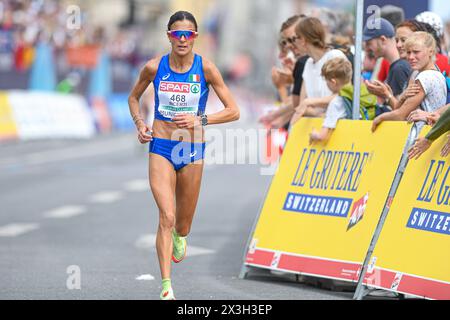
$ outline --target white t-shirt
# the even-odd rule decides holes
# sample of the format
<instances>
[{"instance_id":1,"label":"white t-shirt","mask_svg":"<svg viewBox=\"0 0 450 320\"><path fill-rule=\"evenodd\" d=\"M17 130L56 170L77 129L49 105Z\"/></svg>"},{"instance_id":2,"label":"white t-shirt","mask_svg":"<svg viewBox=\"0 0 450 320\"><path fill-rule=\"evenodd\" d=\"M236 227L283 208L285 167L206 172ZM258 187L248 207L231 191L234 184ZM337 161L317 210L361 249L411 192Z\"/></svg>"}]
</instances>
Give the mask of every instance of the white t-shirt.
<instances>
[{"instance_id":1,"label":"white t-shirt","mask_svg":"<svg viewBox=\"0 0 450 320\"><path fill-rule=\"evenodd\" d=\"M342 97L340 96L336 96L336 97L332 99L328 106L326 113L325 118L323 122L322 127L333 129L335 129L338 120L346 117L346 111L344 101Z\"/></svg>"},{"instance_id":2,"label":"white t-shirt","mask_svg":"<svg viewBox=\"0 0 450 320\"><path fill-rule=\"evenodd\" d=\"M311 57L306 62L303 73L303 82L305 86L307 98L321 98L331 96L332 92L328 88L325 79L321 75L321 71L323 66L327 61L337 57L342 58L346 58L345 54L340 50L332 49L334 50L327 51L322 58L315 63Z\"/></svg>"},{"instance_id":3,"label":"white t-shirt","mask_svg":"<svg viewBox=\"0 0 450 320\"><path fill-rule=\"evenodd\" d=\"M416 76L415 80L420 82L422 86L425 93L425 97L421 104L421 109L428 112L432 112L441 107L446 105L447 95L447 86L445 77L439 72L434 70L426 70L421 72Z\"/></svg>"}]
</instances>

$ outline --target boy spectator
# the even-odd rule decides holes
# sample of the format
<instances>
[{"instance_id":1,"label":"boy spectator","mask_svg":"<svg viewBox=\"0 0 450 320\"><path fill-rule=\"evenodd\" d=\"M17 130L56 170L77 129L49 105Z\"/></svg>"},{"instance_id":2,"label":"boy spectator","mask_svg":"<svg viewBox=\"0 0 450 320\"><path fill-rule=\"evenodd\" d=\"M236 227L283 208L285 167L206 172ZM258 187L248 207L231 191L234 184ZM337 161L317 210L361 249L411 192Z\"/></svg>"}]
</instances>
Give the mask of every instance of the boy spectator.
<instances>
[{"instance_id":1,"label":"boy spectator","mask_svg":"<svg viewBox=\"0 0 450 320\"><path fill-rule=\"evenodd\" d=\"M320 132L314 131L310 134L310 143L318 141L327 141L336 127L338 119L339 120L347 117L347 112L343 95L348 96L348 93L353 91L353 85L351 84L352 74L352 67L348 59L342 58L334 58L325 63L322 68L322 75L326 81L326 84L333 94L337 95L330 103L328 106L322 128ZM376 97L368 92L366 87L362 84L361 89L361 106L376 105Z\"/></svg>"}]
</instances>

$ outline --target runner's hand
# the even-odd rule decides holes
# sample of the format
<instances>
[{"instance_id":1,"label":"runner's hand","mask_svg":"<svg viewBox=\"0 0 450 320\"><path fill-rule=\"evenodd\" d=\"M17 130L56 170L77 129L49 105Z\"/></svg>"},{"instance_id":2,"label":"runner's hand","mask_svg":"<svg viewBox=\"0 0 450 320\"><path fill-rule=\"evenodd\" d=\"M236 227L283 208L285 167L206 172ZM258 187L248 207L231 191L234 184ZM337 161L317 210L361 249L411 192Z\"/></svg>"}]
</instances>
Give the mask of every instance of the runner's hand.
<instances>
[{"instance_id":1,"label":"runner's hand","mask_svg":"<svg viewBox=\"0 0 450 320\"><path fill-rule=\"evenodd\" d=\"M181 114L176 116L172 118L172 121L176 124L178 128L183 129L189 129L200 125L200 121L198 117L194 115Z\"/></svg>"},{"instance_id":2,"label":"runner's hand","mask_svg":"<svg viewBox=\"0 0 450 320\"><path fill-rule=\"evenodd\" d=\"M152 133L153 133L152 129L142 122L138 125L137 131L138 129L138 139L141 144L144 144L152 140Z\"/></svg>"}]
</instances>

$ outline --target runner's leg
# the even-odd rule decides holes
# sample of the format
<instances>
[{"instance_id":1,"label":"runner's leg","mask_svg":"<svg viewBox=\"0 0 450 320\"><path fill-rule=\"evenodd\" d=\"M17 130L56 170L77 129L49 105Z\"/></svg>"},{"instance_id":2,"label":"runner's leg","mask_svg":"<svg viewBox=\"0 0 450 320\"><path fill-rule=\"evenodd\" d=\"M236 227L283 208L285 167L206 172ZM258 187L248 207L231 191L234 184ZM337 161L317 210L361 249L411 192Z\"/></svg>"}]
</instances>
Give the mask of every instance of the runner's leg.
<instances>
[{"instance_id":1,"label":"runner's leg","mask_svg":"<svg viewBox=\"0 0 450 320\"><path fill-rule=\"evenodd\" d=\"M201 182L203 170L203 160L200 160L184 167L176 173L176 222L175 229L178 234L183 237L187 236L190 231L200 191Z\"/></svg>"},{"instance_id":2,"label":"runner's leg","mask_svg":"<svg viewBox=\"0 0 450 320\"><path fill-rule=\"evenodd\" d=\"M150 153L149 158L149 168L150 186L157 205L159 209L159 224L156 241L156 245L162 279L169 279L171 270L172 242L172 238L171 233L175 225L175 198L176 174L171 163L168 160L161 156L156 154Z\"/></svg>"}]
</instances>

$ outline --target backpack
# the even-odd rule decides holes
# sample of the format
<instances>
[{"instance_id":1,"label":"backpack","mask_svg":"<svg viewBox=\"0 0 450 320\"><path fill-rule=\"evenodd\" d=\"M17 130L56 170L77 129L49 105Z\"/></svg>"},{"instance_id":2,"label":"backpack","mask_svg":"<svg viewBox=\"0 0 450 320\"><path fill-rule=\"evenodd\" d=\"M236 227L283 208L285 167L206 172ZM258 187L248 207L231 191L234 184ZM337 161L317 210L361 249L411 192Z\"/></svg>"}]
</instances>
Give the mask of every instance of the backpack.
<instances>
[{"instance_id":1,"label":"backpack","mask_svg":"<svg viewBox=\"0 0 450 320\"><path fill-rule=\"evenodd\" d=\"M360 107L360 115L362 120L373 120L379 115L386 112L392 111L386 106L377 104L377 97L374 95L369 93L366 86L363 84L361 84ZM340 89L339 95L343 98L346 113L346 119L353 119L353 85L349 84Z\"/></svg>"}]
</instances>

